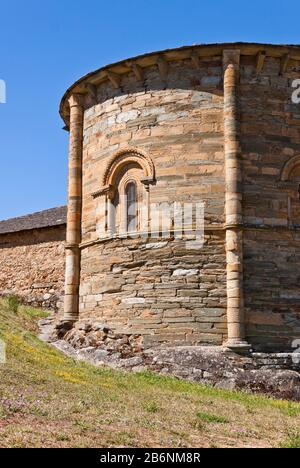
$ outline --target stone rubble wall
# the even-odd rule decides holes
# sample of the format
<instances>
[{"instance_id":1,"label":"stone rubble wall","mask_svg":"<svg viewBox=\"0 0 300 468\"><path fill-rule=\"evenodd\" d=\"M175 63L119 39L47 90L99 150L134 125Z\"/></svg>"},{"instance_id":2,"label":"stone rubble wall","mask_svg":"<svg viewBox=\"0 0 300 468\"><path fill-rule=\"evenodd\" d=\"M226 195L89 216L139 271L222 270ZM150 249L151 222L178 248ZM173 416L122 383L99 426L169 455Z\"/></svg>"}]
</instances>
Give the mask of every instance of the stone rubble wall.
<instances>
[{"instance_id":1,"label":"stone rubble wall","mask_svg":"<svg viewBox=\"0 0 300 468\"><path fill-rule=\"evenodd\" d=\"M4 296L15 295L19 297L24 303L57 311L61 311L63 306L62 301L64 290L64 276L65 254L64 248L65 234L65 226L57 226L59 227L46 228L0 235L0 295Z\"/></svg>"},{"instance_id":2,"label":"stone rubble wall","mask_svg":"<svg viewBox=\"0 0 300 468\"><path fill-rule=\"evenodd\" d=\"M78 321L72 330L62 333L56 327L56 320L53 315L39 322L40 334L39 338L45 341L72 358L98 366L107 366L115 369L127 371L140 372L149 370L163 375L169 375L184 379L219 388L234 390L242 390L254 393L264 393L273 397L300 401L300 351L292 353L259 353L250 352L240 355L219 346L170 346L170 343L161 343L157 346L149 348L145 347L144 336L118 333L102 322L94 319L87 319Z\"/></svg>"},{"instance_id":3,"label":"stone rubble wall","mask_svg":"<svg viewBox=\"0 0 300 468\"><path fill-rule=\"evenodd\" d=\"M249 353L245 355L236 354L219 346L177 346L173 347L168 343L146 349L142 347L143 337L138 335L118 335L104 325L90 321L77 323L74 329L62 337L58 337L53 331L51 320L47 319L40 322L41 333L40 338L51 343L54 347L75 359L87 362L97 366L106 366L116 369L135 372L150 371L215 387L232 390L241 390L254 393L264 393L273 397L300 401L300 354L284 353Z\"/></svg>"},{"instance_id":4,"label":"stone rubble wall","mask_svg":"<svg viewBox=\"0 0 300 468\"><path fill-rule=\"evenodd\" d=\"M247 356L240 356L230 352L225 352L220 346L187 346L165 347L161 346L152 348L133 356L123 355L118 349L113 351L112 346L100 348L91 347L85 348L76 348L66 340L59 340L52 343L54 347L71 357L98 366L107 366L118 370L138 372L151 371L162 375L174 377L218 388L230 390L240 390L250 393L265 394L277 399L285 399L300 402L300 354L298 364L293 363L293 354L282 354L254 353Z\"/></svg>"}]
</instances>

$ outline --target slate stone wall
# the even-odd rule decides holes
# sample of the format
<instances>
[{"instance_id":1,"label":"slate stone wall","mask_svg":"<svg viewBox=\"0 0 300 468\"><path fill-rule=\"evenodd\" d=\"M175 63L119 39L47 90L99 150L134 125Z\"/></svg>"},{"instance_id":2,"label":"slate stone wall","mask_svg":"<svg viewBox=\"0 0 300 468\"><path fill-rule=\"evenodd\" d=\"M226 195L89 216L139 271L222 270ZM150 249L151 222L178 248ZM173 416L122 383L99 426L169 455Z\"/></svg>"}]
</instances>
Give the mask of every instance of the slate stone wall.
<instances>
[{"instance_id":1,"label":"slate stone wall","mask_svg":"<svg viewBox=\"0 0 300 468\"><path fill-rule=\"evenodd\" d=\"M196 70L189 60L169 64L168 81L164 83L156 67L149 67L145 72L144 84L137 83L135 77L129 76L122 80L122 91L115 89L107 83L98 87L98 103L87 108L84 121L83 166L83 201L80 304L80 318L91 317L104 320L110 326L122 332L143 335L144 345L166 343L187 344L208 343L221 344L226 337L226 276L224 230L218 231L224 220L224 190L223 114L222 79L222 57L209 58ZM100 188L103 175L111 158L116 152L128 148L134 148L141 151L152 159L155 167L156 181L149 189L150 203L170 202L205 203L205 219L211 230L206 235L204 248L195 251L187 249L185 240L163 239L119 239L96 244L99 234L99 225L103 232L105 220L98 217L98 203L91 195Z\"/></svg>"},{"instance_id":2,"label":"slate stone wall","mask_svg":"<svg viewBox=\"0 0 300 468\"><path fill-rule=\"evenodd\" d=\"M226 337L226 287L224 233L216 231L205 235L205 244L201 250L188 250L185 241L170 239L156 242L139 239L116 240L86 248L82 251L80 301L80 319L88 318L105 323L111 328L122 334L143 336L143 346L155 345L163 343L189 344L210 343L221 345Z\"/></svg>"},{"instance_id":3,"label":"slate stone wall","mask_svg":"<svg viewBox=\"0 0 300 468\"><path fill-rule=\"evenodd\" d=\"M211 56L200 60L196 68L189 59L169 62L167 78L163 79L156 65L143 69L144 81L139 83L133 73L122 77L122 85L116 88L108 81L97 87L97 96L87 98L84 120L83 163L83 203L81 261L80 318L97 317L118 329L143 335L146 343L222 343L226 338L226 283L224 205L225 201L224 164L224 117L222 56ZM298 189L298 174L291 183L282 184L280 177L284 166L289 159L300 154L300 107L291 103L292 81L300 76L299 61L290 59L287 68L282 73L282 58L266 56L262 69L258 70L257 54L242 55L240 65L239 94L243 172L244 291L247 340L258 350L291 350L292 341L300 336L300 305L298 264L300 212L295 196ZM193 255L185 250L184 244L172 239L143 241L126 239L99 242L99 226L105 222L99 216L99 206L91 194L100 189L103 175L112 156L125 148L136 148L150 156L155 166L157 183L150 187L150 202L205 202L206 239L204 248ZM288 196L293 199L289 208Z\"/></svg>"},{"instance_id":4,"label":"slate stone wall","mask_svg":"<svg viewBox=\"0 0 300 468\"><path fill-rule=\"evenodd\" d=\"M290 351L293 340L300 338L300 311L299 266L300 232L298 226L298 221L300 214L300 204L298 192L300 179L295 175L290 182L282 182L281 175L285 164L292 158L300 154L300 106L291 102L293 79L300 76L299 62L291 60L287 71L282 74L280 70L281 62L279 58L266 57L263 69L260 73L256 73L253 58L242 57L241 66L240 99L241 111L240 116L243 165L243 196L244 236L244 280L245 310L248 340L256 349ZM289 220L289 195L292 201L293 209Z\"/></svg>"}]
</instances>

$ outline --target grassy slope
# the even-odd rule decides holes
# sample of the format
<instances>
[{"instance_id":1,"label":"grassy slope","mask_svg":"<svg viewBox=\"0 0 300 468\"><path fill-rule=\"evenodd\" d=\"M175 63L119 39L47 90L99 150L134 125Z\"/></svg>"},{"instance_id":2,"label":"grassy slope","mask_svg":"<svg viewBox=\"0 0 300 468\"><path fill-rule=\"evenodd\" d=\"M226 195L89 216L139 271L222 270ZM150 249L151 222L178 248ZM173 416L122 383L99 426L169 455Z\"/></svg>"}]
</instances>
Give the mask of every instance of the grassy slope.
<instances>
[{"instance_id":1,"label":"grassy slope","mask_svg":"<svg viewBox=\"0 0 300 468\"><path fill-rule=\"evenodd\" d=\"M3 300L0 304L0 337L6 341L8 348L8 363L0 366L0 447L118 447L123 446L162 447L238 447L299 446L300 405L282 401L275 401L262 397L213 389L190 383L146 373L136 374L126 374L75 362L38 340L35 335L37 310L21 307L17 315L11 311Z\"/></svg>"}]
</instances>

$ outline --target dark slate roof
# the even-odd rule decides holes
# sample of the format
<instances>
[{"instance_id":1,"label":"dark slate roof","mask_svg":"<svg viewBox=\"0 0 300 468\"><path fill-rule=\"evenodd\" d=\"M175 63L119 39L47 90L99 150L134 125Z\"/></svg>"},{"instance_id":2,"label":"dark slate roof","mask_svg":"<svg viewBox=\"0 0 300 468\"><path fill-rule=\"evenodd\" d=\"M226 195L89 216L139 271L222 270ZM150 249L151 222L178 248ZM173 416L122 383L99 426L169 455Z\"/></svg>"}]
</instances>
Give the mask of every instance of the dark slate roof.
<instances>
[{"instance_id":1,"label":"dark slate roof","mask_svg":"<svg viewBox=\"0 0 300 468\"><path fill-rule=\"evenodd\" d=\"M67 212L67 206L62 206L43 211L34 213L20 217L13 218L6 220L0 221L0 234L4 234L22 231L49 227L62 225L66 224Z\"/></svg>"}]
</instances>

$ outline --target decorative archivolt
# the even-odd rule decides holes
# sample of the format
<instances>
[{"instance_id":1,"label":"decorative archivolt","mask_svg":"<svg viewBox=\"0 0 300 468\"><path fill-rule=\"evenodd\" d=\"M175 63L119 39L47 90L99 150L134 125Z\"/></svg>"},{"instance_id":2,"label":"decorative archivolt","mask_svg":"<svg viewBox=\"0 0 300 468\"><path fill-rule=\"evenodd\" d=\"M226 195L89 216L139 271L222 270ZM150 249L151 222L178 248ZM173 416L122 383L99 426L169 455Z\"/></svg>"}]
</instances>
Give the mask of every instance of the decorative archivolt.
<instances>
[{"instance_id":1,"label":"decorative archivolt","mask_svg":"<svg viewBox=\"0 0 300 468\"><path fill-rule=\"evenodd\" d=\"M102 186L110 185L114 185L115 181L123 167L131 163L136 163L141 166L144 172L144 177L154 180L155 176L155 171L153 162L150 157L140 150L134 148L130 148L121 150L114 154L109 161L105 172L102 181Z\"/></svg>"},{"instance_id":2,"label":"decorative archivolt","mask_svg":"<svg viewBox=\"0 0 300 468\"><path fill-rule=\"evenodd\" d=\"M149 185L155 181L155 168L152 159L142 151L135 148L126 148L115 153L110 159L108 163L102 179L102 186L99 191L93 194L93 198L106 194L112 193L116 189L117 180L123 169L131 164L136 164L143 170L143 177L140 181L146 185Z\"/></svg>"},{"instance_id":3,"label":"decorative archivolt","mask_svg":"<svg viewBox=\"0 0 300 468\"><path fill-rule=\"evenodd\" d=\"M300 155L296 155L286 162L282 170L281 175L281 181L285 182L289 181L292 174L295 169L298 168L300 169Z\"/></svg>"}]
</instances>

